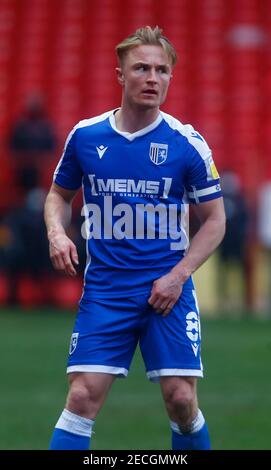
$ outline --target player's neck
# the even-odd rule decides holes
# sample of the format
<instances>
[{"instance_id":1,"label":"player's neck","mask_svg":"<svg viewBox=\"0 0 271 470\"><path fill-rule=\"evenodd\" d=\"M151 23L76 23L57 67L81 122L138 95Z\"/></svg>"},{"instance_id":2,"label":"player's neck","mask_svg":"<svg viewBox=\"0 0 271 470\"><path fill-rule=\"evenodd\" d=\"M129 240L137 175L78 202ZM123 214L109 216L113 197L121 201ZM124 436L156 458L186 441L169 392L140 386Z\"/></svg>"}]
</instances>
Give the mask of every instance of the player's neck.
<instances>
[{"instance_id":1,"label":"player's neck","mask_svg":"<svg viewBox=\"0 0 271 470\"><path fill-rule=\"evenodd\" d=\"M116 126L119 131L124 132L134 133L148 126L154 122L157 118L159 114L159 108L151 109L147 110L145 109L141 109L136 110L128 108L122 105L122 106L115 114L115 122Z\"/></svg>"}]
</instances>

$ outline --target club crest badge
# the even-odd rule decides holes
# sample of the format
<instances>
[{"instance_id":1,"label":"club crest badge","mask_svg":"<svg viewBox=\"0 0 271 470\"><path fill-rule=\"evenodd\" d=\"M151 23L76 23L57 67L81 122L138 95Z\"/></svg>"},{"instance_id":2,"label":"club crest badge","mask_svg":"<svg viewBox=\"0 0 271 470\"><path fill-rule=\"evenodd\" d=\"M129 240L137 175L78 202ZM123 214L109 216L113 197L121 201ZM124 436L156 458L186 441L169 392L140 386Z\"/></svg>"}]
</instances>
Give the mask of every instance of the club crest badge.
<instances>
[{"instance_id":1,"label":"club crest badge","mask_svg":"<svg viewBox=\"0 0 271 470\"><path fill-rule=\"evenodd\" d=\"M167 158L168 152L168 144L152 143L150 145L150 151L149 155L151 160L154 164L159 165L165 162Z\"/></svg>"},{"instance_id":2,"label":"club crest badge","mask_svg":"<svg viewBox=\"0 0 271 470\"><path fill-rule=\"evenodd\" d=\"M69 353L70 355L73 354L77 346L78 341L79 333L73 333L71 337L70 345L69 349Z\"/></svg>"}]
</instances>

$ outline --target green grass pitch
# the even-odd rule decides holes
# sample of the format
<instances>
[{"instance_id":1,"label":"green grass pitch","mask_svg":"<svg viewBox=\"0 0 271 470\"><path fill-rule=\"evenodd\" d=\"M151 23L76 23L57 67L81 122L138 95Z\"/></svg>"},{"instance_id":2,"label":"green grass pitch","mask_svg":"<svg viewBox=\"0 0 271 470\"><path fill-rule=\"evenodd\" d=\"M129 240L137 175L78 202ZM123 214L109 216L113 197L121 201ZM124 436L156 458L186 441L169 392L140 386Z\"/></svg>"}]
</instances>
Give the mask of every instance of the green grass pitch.
<instances>
[{"instance_id":1,"label":"green grass pitch","mask_svg":"<svg viewBox=\"0 0 271 470\"><path fill-rule=\"evenodd\" d=\"M68 341L74 321L74 314L48 310L36 311L2 310L0 314L1 330L1 350L0 449L47 449L53 427L63 407L67 390L65 368ZM271 422L270 418L271 400L271 376L270 369L271 347L271 321L250 319L206 319L202 321L203 343L202 355L205 368L205 380L199 380L199 391L200 405L207 419L214 449L271 449ZM154 450L170 449L170 434L168 421L161 398L159 386L151 383L146 379L140 354L136 354L128 379L116 381L109 397L96 422L92 443L92 449L150 449Z\"/></svg>"}]
</instances>

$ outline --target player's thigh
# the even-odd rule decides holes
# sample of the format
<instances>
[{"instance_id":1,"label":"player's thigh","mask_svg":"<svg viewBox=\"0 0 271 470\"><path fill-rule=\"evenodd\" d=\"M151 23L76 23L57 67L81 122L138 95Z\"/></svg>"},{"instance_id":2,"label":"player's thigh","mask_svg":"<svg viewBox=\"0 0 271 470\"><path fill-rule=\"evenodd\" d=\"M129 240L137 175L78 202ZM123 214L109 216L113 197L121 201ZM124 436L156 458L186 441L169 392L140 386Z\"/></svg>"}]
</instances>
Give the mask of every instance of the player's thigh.
<instances>
[{"instance_id":1,"label":"player's thigh","mask_svg":"<svg viewBox=\"0 0 271 470\"><path fill-rule=\"evenodd\" d=\"M95 301L81 302L71 339L67 370L68 374L76 372L114 374L120 377L126 376L138 341L137 325L138 321L138 307L129 299L100 299Z\"/></svg>"}]
</instances>

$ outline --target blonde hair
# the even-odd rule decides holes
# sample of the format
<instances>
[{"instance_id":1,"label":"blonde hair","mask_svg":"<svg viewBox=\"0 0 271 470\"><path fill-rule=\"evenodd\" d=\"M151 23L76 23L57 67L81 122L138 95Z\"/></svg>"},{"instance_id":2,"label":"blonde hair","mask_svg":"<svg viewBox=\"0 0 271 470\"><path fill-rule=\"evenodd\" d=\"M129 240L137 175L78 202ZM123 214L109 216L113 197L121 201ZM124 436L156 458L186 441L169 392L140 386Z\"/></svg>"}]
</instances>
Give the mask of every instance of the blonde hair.
<instances>
[{"instance_id":1,"label":"blonde hair","mask_svg":"<svg viewBox=\"0 0 271 470\"><path fill-rule=\"evenodd\" d=\"M127 54L131 49L141 45L157 45L163 48L163 49L167 54L171 62L171 65L174 66L177 61L177 55L175 49L168 39L162 34L162 30L157 25L154 29L149 26L145 26L136 30L135 33L131 34L117 45L115 49L120 63L122 65Z\"/></svg>"}]
</instances>

